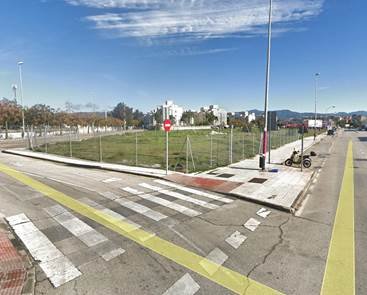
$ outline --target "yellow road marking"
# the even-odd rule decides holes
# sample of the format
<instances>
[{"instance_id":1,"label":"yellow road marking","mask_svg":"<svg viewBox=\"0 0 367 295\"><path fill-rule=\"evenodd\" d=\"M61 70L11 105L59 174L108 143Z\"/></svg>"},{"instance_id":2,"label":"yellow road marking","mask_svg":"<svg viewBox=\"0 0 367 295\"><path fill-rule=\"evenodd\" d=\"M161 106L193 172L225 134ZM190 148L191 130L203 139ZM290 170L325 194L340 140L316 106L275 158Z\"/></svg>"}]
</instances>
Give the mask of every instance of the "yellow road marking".
<instances>
[{"instance_id":1,"label":"yellow road marking","mask_svg":"<svg viewBox=\"0 0 367 295\"><path fill-rule=\"evenodd\" d=\"M101 211L76 200L71 197L27 176L20 172L0 163L0 171L8 175L40 192L44 195L72 210L99 223L146 248L151 250L192 271L197 273L218 284L238 294L254 294L258 295L283 294L271 288L255 281L230 269L215 263L203 257L170 242L135 227L135 226L114 218ZM211 275L211 269L218 270Z\"/></svg>"},{"instance_id":2,"label":"yellow road marking","mask_svg":"<svg viewBox=\"0 0 367 295\"><path fill-rule=\"evenodd\" d=\"M321 292L322 295L330 294L335 295L339 294L346 295L355 295L355 248L354 225L354 181L353 146L351 140L348 145L348 149L345 166L343 179L340 192L338 204L329 249Z\"/></svg>"}]
</instances>

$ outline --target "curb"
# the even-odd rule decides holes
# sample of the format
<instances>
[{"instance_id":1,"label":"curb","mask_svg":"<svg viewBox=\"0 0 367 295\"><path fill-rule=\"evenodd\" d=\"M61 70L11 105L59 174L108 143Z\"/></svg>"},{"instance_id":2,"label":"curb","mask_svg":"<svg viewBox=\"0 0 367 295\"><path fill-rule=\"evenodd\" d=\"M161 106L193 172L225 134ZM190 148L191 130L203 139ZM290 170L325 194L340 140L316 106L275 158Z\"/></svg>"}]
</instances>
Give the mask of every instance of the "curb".
<instances>
[{"instance_id":1,"label":"curb","mask_svg":"<svg viewBox=\"0 0 367 295\"><path fill-rule=\"evenodd\" d=\"M32 152L32 154L25 154L20 150L3 150L2 152L6 154L10 154L18 156L31 158L41 160L62 164L75 167L88 168L98 169L102 170L111 171L130 174L143 176L148 177L161 179L167 176L165 173L158 173L154 174L154 172L150 173L151 172L139 171L133 170L134 166L128 166L125 171L122 166L120 169L117 167L115 168L103 166L106 165L110 165L110 163L102 163L84 160L75 158L74 160L81 161L78 163L74 163L70 161L71 159L53 155L54 159L44 157L45 153L38 153ZM171 170L168 175L173 174ZM85 163L81 162L85 161Z\"/></svg>"}]
</instances>

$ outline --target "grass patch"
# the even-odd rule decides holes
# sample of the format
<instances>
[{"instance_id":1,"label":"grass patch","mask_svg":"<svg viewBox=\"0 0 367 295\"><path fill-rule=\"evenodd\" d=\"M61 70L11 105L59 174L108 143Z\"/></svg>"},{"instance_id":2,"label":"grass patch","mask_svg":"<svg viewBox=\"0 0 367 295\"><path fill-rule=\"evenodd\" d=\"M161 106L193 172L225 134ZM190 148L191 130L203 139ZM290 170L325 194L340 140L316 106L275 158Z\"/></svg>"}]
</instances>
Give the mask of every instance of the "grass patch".
<instances>
[{"instance_id":1,"label":"grass patch","mask_svg":"<svg viewBox=\"0 0 367 295\"><path fill-rule=\"evenodd\" d=\"M116 135L96 137L78 141L73 140L71 143L72 157L83 159L94 161L100 161L101 153L103 162L146 167L161 168L165 168L165 133L162 131L147 131L138 133L124 133L120 135ZM188 137L192 148L188 150L189 160L188 170L191 172L196 171L202 171L230 164L230 130L226 129L213 132L211 130L199 131L173 131L169 133L169 162L170 170L182 171L186 171L186 156L187 146L186 141ZM232 160L235 162L255 156L259 152L260 132L258 131L251 133L243 132L235 129L233 132L233 147ZM293 141L299 138L298 130L294 129L282 129L271 133L271 145L273 149L285 144ZM70 141L47 144L47 153L70 157ZM45 144L35 148L35 151L45 152ZM193 162L191 159L191 150L192 152ZM311 136L314 134L310 133L307 135ZM194 170L193 161L195 165Z\"/></svg>"}]
</instances>

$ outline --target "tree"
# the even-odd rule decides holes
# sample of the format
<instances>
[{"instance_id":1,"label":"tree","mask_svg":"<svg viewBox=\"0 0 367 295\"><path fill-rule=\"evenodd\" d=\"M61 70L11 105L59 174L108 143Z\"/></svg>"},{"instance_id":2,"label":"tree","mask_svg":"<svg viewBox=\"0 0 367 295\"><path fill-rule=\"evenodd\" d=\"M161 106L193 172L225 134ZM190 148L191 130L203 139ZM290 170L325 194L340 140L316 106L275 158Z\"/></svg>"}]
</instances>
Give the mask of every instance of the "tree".
<instances>
[{"instance_id":1,"label":"tree","mask_svg":"<svg viewBox=\"0 0 367 295\"><path fill-rule=\"evenodd\" d=\"M194 112L190 111L185 111L182 116L181 121L185 123L187 125L191 125L191 122L193 118L194 120L194 124L195 122L195 116Z\"/></svg>"},{"instance_id":2,"label":"tree","mask_svg":"<svg viewBox=\"0 0 367 295\"><path fill-rule=\"evenodd\" d=\"M53 123L55 110L49 106L44 104L37 104L33 106L32 107L25 110L25 120L28 124L36 126L41 126L50 125Z\"/></svg>"},{"instance_id":3,"label":"tree","mask_svg":"<svg viewBox=\"0 0 367 295\"><path fill-rule=\"evenodd\" d=\"M143 125L144 115L144 114L137 109L135 110L124 103L120 101L115 107L112 111L111 113L113 117L121 120L125 122L127 125L132 126L138 127Z\"/></svg>"},{"instance_id":4,"label":"tree","mask_svg":"<svg viewBox=\"0 0 367 295\"><path fill-rule=\"evenodd\" d=\"M5 137L7 140L8 136L8 130L10 126L13 126L21 122L21 108L20 106L16 104L16 102L5 99L4 99L0 101L0 124L4 126L5 126L6 133Z\"/></svg>"}]
</instances>

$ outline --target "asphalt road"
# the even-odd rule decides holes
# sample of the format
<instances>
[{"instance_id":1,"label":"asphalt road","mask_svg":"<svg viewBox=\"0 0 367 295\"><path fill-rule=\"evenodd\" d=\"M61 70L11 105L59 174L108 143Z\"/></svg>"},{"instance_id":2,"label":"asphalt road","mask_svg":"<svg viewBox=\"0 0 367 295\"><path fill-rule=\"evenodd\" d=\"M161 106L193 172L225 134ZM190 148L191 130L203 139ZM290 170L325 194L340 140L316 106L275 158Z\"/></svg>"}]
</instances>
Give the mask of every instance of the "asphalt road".
<instances>
[{"instance_id":1,"label":"asphalt road","mask_svg":"<svg viewBox=\"0 0 367 295\"><path fill-rule=\"evenodd\" d=\"M0 163L7 165L56 190L84 203L89 200L126 217L146 231L202 257L206 257L210 253L228 269L285 294L320 294L344 170L348 142L352 139L354 146L355 222L356 275L356 294L367 294L367 284L365 278L367 271L367 262L365 252L367 241L366 223L367 163L367 132L343 132L334 138L329 137L315 147L318 157L314 159L313 168L318 172L307 193L307 198L296 216L270 208L271 213L266 219L255 214L263 206L237 199L228 204L217 200L210 200L204 196L166 187L169 192L175 192L199 201L195 203L181 200L161 192L153 192L139 184L143 183L163 187L150 178L112 172L72 167L0 153ZM74 232L47 213L44 209L56 205L56 201L46 197L40 192L0 172L0 210L3 215L8 216L24 213L34 224L71 262L83 274L55 289L36 262L36 294L163 294L170 289L171 294L227 294L234 294L216 279L209 279L198 274L193 267L184 267L177 256L173 261L146 247L108 228L99 222L91 220L79 212L69 211L77 218L90 226L106 238L100 243L92 246ZM123 191L121 187L130 187L185 207L202 214L188 217L188 211L178 211ZM107 197L105 192L109 192L151 209L149 214L144 210L139 213ZM237 230L248 238L236 249L224 241ZM252 233L242 225L252 217L262 222ZM122 249L125 251L106 262L101 253L107 253L112 249ZM159 213L167 217L159 220Z\"/></svg>"}]
</instances>

